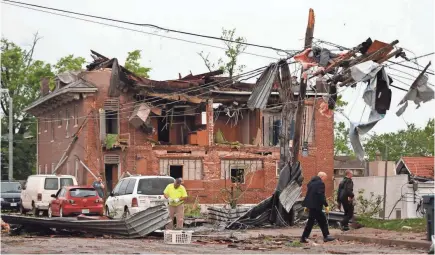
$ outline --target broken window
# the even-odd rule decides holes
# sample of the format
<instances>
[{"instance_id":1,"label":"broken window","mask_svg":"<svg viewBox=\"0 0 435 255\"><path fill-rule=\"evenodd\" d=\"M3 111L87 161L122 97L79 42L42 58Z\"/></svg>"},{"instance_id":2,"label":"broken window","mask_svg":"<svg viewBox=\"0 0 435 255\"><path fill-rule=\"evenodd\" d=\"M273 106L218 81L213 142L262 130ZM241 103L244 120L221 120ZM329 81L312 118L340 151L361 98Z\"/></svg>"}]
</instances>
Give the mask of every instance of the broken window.
<instances>
[{"instance_id":1,"label":"broken window","mask_svg":"<svg viewBox=\"0 0 435 255\"><path fill-rule=\"evenodd\" d=\"M201 159L160 159L159 161L160 175L180 176L180 165L182 170L181 177L185 180L202 180L202 173L203 165ZM171 175L171 168L173 173ZM178 165L178 170L176 169Z\"/></svg>"},{"instance_id":2,"label":"broken window","mask_svg":"<svg viewBox=\"0 0 435 255\"><path fill-rule=\"evenodd\" d=\"M169 171L169 175L175 179L179 178L183 178L183 166L181 165L170 165Z\"/></svg>"},{"instance_id":3,"label":"broken window","mask_svg":"<svg viewBox=\"0 0 435 255\"><path fill-rule=\"evenodd\" d=\"M230 160L224 159L226 160L221 160L221 179L229 179L231 178L233 174L231 173L232 169L244 169L244 175L248 174L249 173L261 170L263 170L263 161L259 160L248 160L240 159Z\"/></svg>"},{"instance_id":4,"label":"broken window","mask_svg":"<svg viewBox=\"0 0 435 255\"><path fill-rule=\"evenodd\" d=\"M117 98L115 99L109 99L105 100L104 104L105 116L105 120L106 134L119 134L119 99Z\"/></svg>"},{"instance_id":5,"label":"broken window","mask_svg":"<svg viewBox=\"0 0 435 255\"><path fill-rule=\"evenodd\" d=\"M45 165L44 174L47 174L48 172L48 167L46 163Z\"/></svg>"},{"instance_id":6,"label":"broken window","mask_svg":"<svg viewBox=\"0 0 435 255\"><path fill-rule=\"evenodd\" d=\"M245 169L243 168L231 168L230 175L231 173L231 182L234 183L244 183L245 181Z\"/></svg>"},{"instance_id":7,"label":"broken window","mask_svg":"<svg viewBox=\"0 0 435 255\"><path fill-rule=\"evenodd\" d=\"M37 174L42 174L42 171L41 173L42 169L41 165L38 166L38 170Z\"/></svg>"}]
</instances>

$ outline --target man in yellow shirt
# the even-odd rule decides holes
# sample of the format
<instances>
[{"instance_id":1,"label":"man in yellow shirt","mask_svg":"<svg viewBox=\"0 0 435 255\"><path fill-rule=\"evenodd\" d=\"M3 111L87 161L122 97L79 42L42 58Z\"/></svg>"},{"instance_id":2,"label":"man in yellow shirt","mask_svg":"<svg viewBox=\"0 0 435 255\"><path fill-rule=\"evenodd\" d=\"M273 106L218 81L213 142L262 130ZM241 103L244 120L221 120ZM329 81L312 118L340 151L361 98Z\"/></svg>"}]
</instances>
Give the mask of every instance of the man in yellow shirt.
<instances>
[{"instance_id":1,"label":"man in yellow shirt","mask_svg":"<svg viewBox=\"0 0 435 255\"><path fill-rule=\"evenodd\" d=\"M169 210L170 222L167 226L167 229L173 229L173 225L174 217L175 216L177 220L177 229L183 229L184 211L184 201L187 197L187 193L185 188L182 184L181 186L182 180L181 178L177 178L172 185L170 184L165 188L164 193L165 198L167 198L169 202Z\"/></svg>"}]
</instances>

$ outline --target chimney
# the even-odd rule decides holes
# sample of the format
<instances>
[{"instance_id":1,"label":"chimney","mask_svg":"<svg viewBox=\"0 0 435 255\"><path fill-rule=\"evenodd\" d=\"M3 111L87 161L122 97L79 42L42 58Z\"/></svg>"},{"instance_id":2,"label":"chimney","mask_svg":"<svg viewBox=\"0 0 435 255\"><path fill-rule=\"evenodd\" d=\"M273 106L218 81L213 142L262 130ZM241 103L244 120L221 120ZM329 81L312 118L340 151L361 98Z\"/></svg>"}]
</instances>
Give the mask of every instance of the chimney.
<instances>
[{"instance_id":1,"label":"chimney","mask_svg":"<svg viewBox=\"0 0 435 255\"><path fill-rule=\"evenodd\" d=\"M49 83L50 79L47 77L43 77L45 78L41 78L40 82L41 88L41 95L43 96L47 96L45 95L49 94L50 89L49 88Z\"/></svg>"},{"instance_id":2,"label":"chimney","mask_svg":"<svg viewBox=\"0 0 435 255\"><path fill-rule=\"evenodd\" d=\"M376 151L376 158L375 156L376 161L382 161L382 159L380 151Z\"/></svg>"}]
</instances>

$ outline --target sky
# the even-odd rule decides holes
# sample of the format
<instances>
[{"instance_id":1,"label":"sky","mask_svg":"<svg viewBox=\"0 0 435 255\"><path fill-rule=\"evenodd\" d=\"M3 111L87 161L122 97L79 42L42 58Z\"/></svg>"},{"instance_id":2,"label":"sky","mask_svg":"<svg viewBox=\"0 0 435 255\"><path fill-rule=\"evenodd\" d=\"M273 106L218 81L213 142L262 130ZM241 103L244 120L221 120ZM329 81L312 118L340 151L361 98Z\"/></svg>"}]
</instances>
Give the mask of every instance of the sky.
<instances>
[{"instance_id":1,"label":"sky","mask_svg":"<svg viewBox=\"0 0 435 255\"><path fill-rule=\"evenodd\" d=\"M167 28L220 37L222 28L231 29L236 27L236 34L245 37L247 42L292 50L300 50L303 46L309 8L313 8L316 16L314 37L319 39L348 47L353 47L370 37L374 40L389 42L398 39L409 57L420 56L434 51L434 0L407 1L379 0L350 1L346 0L324 1L237 1L223 0L206 4L202 1L144 1L134 0L116 1L112 0L74 1L44 0L23 1L24 2L134 22L152 24ZM210 54L210 60L215 61L224 56L224 50L210 46L224 47L223 42L207 39L182 35L146 27L142 27L99 21L136 30L132 31L40 12L9 5L1 2L1 36L10 40L24 48L29 47L36 32L42 37L36 47L34 58L52 63L67 55L82 56L91 62L90 49L109 57L117 57L123 64L129 51L139 49L142 53L141 65L151 67L150 78L157 80L177 79L179 75L202 73L208 71L198 53ZM393 95L390 109L385 118L374 127L371 134L390 132L406 128L406 124L414 123L421 128L434 114L435 100L424 104L417 110L412 102L402 117L396 117L397 105L406 92L392 88ZM344 112L354 122L367 121L369 112L362 99L363 87L360 85L355 88L348 88L341 92L343 99L349 103ZM240 56L240 63L246 65L246 72L269 64L282 56L272 50L248 46L246 52L262 56L244 54ZM408 89L418 72L395 65L398 71L387 68L387 72L392 75L395 85ZM435 58L433 56L418 59L419 64L424 66ZM428 80L435 85L434 76L430 75ZM346 120L340 115L336 114L336 120ZM191 41L187 42L164 37L171 37ZM411 62L406 64L415 67Z\"/></svg>"}]
</instances>

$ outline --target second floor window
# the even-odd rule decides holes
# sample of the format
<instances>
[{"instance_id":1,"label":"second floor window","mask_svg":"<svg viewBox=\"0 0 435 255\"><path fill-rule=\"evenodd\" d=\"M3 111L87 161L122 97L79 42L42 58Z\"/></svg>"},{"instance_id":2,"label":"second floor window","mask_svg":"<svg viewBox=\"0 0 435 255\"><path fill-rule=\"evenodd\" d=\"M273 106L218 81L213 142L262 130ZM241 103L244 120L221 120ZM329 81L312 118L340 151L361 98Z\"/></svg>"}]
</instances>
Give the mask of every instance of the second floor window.
<instances>
[{"instance_id":1,"label":"second floor window","mask_svg":"<svg viewBox=\"0 0 435 255\"><path fill-rule=\"evenodd\" d=\"M65 119L66 125L66 129L65 127L66 131L66 136L68 139L69 135L69 120L70 118L69 113L69 109L66 109Z\"/></svg>"},{"instance_id":2,"label":"second floor window","mask_svg":"<svg viewBox=\"0 0 435 255\"><path fill-rule=\"evenodd\" d=\"M74 107L74 126L77 126L78 124L78 107L76 104Z\"/></svg>"},{"instance_id":3,"label":"second floor window","mask_svg":"<svg viewBox=\"0 0 435 255\"><path fill-rule=\"evenodd\" d=\"M50 119L51 129L51 140L54 141L55 137L55 116L53 113L51 120Z\"/></svg>"}]
</instances>

